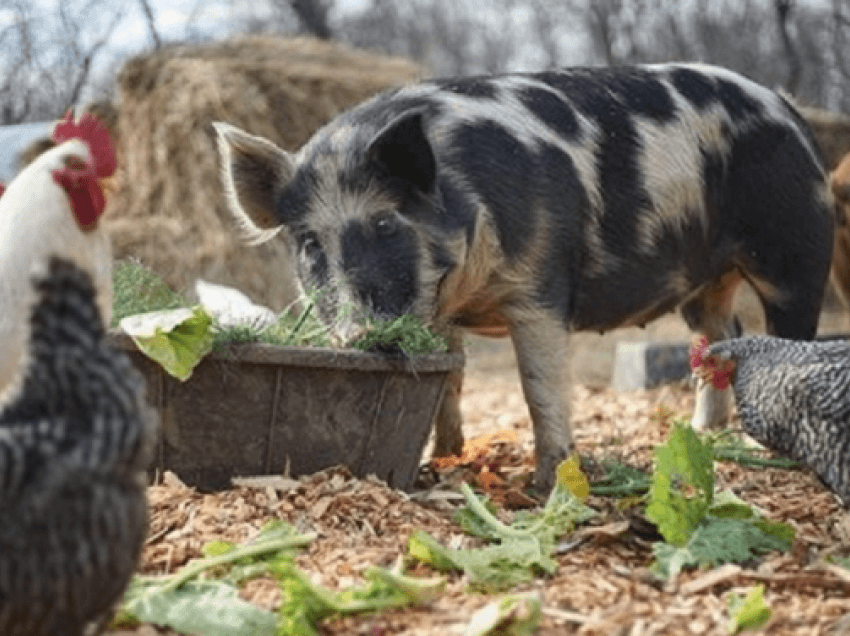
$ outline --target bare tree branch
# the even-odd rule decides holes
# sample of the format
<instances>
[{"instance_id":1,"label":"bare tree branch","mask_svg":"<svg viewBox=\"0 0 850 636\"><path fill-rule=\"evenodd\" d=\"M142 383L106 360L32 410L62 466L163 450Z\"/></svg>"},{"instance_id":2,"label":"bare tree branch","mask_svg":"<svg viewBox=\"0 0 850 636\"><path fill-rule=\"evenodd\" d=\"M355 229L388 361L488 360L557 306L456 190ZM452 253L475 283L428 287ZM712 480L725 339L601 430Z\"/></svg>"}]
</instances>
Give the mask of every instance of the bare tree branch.
<instances>
[{"instance_id":1,"label":"bare tree branch","mask_svg":"<svg viewBox=\"0 0 850 636\"><path fill-rule=\"evenodd\" d=\"M845 4L843 0L833 0L832 14L833 22L833 51L835 64L839 75L845 83L850 84L850 65L845 55L846 50L850 39L844 29L850 26L850 17L844 15Z\"/></svg>"},{"instance_id":2,"label":"bare tree branch","mask_svg":"<svg viewBox=\"0 0 850 636\"><path fill-rule=\"evenodd\" d=\"M304 30L314 36L321 39L330 39L333 34L328 23L328 15L329 5L321 0L290 0L290 4L292 9L297 16Z\"/></svg>"},{"instance_id":3,"label":"bare tree branch","mask_svg":"<svg viewBox=\"0 0 850 636\"><path fill-rule=\"evenodd\" d=\"M788 22L793 6L792 0L775 0L774 5L777 16L777 24L784 52L788 65L788 75L784 85L785 89L791 94L795 94L798 92L802 74L802 65L797 51L788 31Z\"/></svg>"},{"instance_id":4,"label":"bare tree branch","mask_svg":"<svg viewBox=\"0 0 850 636\"><path fill-rule=\"evenodd\" d=\"M124 18L123 11L115 14L110 24L105 30L104 35L89 47L85 53L79 55L79 69L74 82L68 91L65 101L65 106L64 111L78 103L83 89L88 82L94 58L108 42L117 24ZM79 51L76 39L73 43L73 48L75 52Z\"/></svg>"},{"instance_id":5,"label":"bare tree branch","mask_svg":"<svg viewBox=\"0 0 850 636\"><path fill-rule=\"evenodd\" d=\"M154 44L154 49L159 50L162 46L162 40L157 30L155 17L151 6L149 0L138 0L141 8L145 16L147 27L152 40Z\"/></svg>"},{"instance_id":6,"label":"bare tree branch","mask_svg":"<svg viewBox=\"0 0 850 636\"><path fill-rule=\"evenodd\" d=\"M95 60L105 49L110 35L123 17L126 3L116 3L112 0L88 0L75 3L59 1L34 3L24 0L3 0L4 6L12 8L14 21L0 33L0 123L6 124L59 117L67 106L79 101L90 83Z\"/></svg>"},{"instance_id":7,"label":"bare tree branch","mask_svg":"<svg viewBox=\"0 0 850 636\"><path fill-rule=\"evenodd\" d=\"M610 2L592 2L588 8L588 13L589 29L594 42L594 46L603 56L608 65L616 64L617 60L613 48L613 36L611 30L609 21L611 14L611 9Z\"/></svg>"},{"instance_id":8,"label":"bare tree branch","mask_svg":"<svg viewBox=\"0 0 850 636\"><path fill-rule=\"evenodd\" d=\"M554 4L563 11L565 7L557 0L536 0L531 0L532 22L535 37L544 55L543 67L548 68L553 68L560 65L560 48L556 35L559 26L555 18L556 9Z\"/></svg>"}]
</instances>

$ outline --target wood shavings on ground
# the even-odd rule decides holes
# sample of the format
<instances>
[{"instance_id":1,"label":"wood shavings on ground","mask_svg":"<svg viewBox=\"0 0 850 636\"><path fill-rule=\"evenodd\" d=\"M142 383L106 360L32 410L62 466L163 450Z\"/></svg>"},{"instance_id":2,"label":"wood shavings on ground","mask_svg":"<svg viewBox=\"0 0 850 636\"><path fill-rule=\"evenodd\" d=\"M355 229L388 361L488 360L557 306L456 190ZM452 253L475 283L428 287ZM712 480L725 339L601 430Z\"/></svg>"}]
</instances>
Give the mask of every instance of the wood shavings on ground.
<instances>
[{"instance_id":1,"label":"wood shavings on ground","mask_svg":"<svg viewBox=\"0 0 850 636\"><path fill-rule=\"evenodd\" d=\"M826 554L850 555L850 515L810 472L796 470L750 469L728 461L717 463L717 486L729 489L772 519L792 524L798 534L790 554L773 553L740 565L728 565L708 571L684 571L672 583L655 580L646 568L652 560L651 544L610 498L591 497L588 503L602 513L568 540L556 558L561 566L555 574L514 589L539 594L544 606L538 634L594 636L668 634L726 634L729 617L727 599L761 583L774 616L761 633L775 635L850 635L850 571L826 562ZM150 488L151 534L144 550L141 571L148 574L172 573L200 553L201 545L212 540L246 541L269 519L283 519L303 532L316 532L318 537L296 562L320 584L338 589L361 581L360 572L370 565L390 566L404 554L411 531L421 529L454 548L478 545L451 522L452 511L463 502L447 485L463 479L477 480L503 508L524 508L535 503L523 490L533 469L533 448L530 421L514 372L473 371L465 380L463 402L466 438L472 440L462 461L435 462L422 476L439 482L431 490L410 495L389 489L381 481L353 479L341 468L296 480L280 477L248 478L224 493L204 494L184 486L173 476ZM637 468L649 469L654 448L665 440L673 419L691 414L693 393L686 385L625 394L578 384L573 389L574 435L581 455L599 460L612 457ZM324 636L461 635L471 615L495 599L467 591L462 575L451 575L445 592L432 606L325 621L319 629ZM247 586L242 596L262 607L274 609L281 600L274 582L260 579ZM134 631L113 632L113 636L171 636L175 633L143 626ZM428 567L417 566L415 574L434 575Z\"/></svg>"}]
</instances>

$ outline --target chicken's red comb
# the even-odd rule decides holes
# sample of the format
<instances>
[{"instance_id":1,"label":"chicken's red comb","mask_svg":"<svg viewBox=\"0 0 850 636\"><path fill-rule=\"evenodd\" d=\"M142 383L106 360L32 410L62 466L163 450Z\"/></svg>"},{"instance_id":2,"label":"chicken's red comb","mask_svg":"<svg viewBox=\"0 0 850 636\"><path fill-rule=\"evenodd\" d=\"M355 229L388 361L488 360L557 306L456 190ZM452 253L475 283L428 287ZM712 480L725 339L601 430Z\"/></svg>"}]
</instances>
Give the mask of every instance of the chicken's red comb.
<instances>
[{"instance_id":1,"label":"chicken's red comb","mask_svg":"<svg viewBox=\"0 0 850 636\"><path fill-rule=\"evenodd\" d=\"M5 190L5 185L1 183L0 184L0 195L1 197Z\"/></svg>"},{"instance_id":2,"label":"chicken's red comb","mask_svg":"<svg viewBox=\"0 0 850 636\"><path fill-rule=\"evenodd\" d=\"M703 365L704 359L708 346L708 338L704 336L692 342L689 353L689 361L692 370L697 370Z\"/></svg>"},{"instance_id":3,"label":"chicken's red comb","mask_svg":"<svg viewBox=\"0 0 850 636\"><path fill-rule=\"evenodd\" d=\"M117 167L117 162L114 147L109 131L99 119L90 113L84 113L78 122L74 121L72 110L69 109L62 120L55 125L51 139L58 145L71 139L78 138L87 144L95 164L95 173L98 178L105 178L113 175Z\"/></svg>"}]
</instances>

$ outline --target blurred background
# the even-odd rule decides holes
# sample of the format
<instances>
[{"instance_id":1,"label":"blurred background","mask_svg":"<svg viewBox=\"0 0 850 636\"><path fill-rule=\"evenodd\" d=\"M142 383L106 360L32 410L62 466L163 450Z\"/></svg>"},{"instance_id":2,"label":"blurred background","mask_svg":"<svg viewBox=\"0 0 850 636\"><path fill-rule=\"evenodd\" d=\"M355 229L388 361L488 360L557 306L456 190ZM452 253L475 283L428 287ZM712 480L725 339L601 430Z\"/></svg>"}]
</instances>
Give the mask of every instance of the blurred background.
<instances>
[{"instance_id":1,"label":"blurred background","mask_svg":"<svg viewBox=\"0 0 850 636\"><path fill-rule=\"evenodd\" d=\"M69 104L103 98L114 90L116 72L129 56L180 43L198 43L241 34L310 35L409 58L422 64L432 75L445 75L541 69L559 66L695 60L725 65L772 87L781 87L805 103L843 112L850 110L850 0L487 0L260 0L249 3L233 0L0 0L0 125L57 118Z\"/></svg>"}]
</instances>

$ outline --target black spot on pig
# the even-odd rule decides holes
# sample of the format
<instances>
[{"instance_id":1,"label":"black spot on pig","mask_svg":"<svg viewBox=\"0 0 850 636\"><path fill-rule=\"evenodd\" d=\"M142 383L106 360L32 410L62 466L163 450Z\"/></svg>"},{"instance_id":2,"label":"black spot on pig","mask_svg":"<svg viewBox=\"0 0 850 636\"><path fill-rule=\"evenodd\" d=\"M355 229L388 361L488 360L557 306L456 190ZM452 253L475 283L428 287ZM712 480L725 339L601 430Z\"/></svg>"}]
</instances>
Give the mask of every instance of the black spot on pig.
<instances>
[{"instance_id":1,"label":"black spot on pig","mask_svg":"<svg viewBox=\"0 0 850 636\"><path fill-rule=\"evenodd\" d=\"M734 119L743 119L749 117L761 117L764 111L764 107L762 103L754 97L745 92L741 86L737 83L723 79L717 79L718 95L720 101Z\"/></svg>"},{"instance_id":2,"label":"black spot on pig","mask_svg":"<svg viewBox=\"0 0 850 636\"><path fill-rule=\"evenodd\" d=\"M670 73L670 77L675 88L681 96L688 100L693 107L698 110L703 110L716 103L717 99L717 89L713 78L689 68L675 68Z\"/></svg>"},{"instance_id":3,"label":"black spot on pig","mask_svg":"<svg viewBox=\"0 0 850 636\"><path fill-rule=\"evenodd\" d=\"M651 119L660 124L669 122L676 118L677 109L666 87L653 75L642 69L633 69L625 72L612 74L608 81L610 89L627 110L634 114Z\"/></svg>"},{"instance_id":4,"label":"black spot on pig","mask_svg":"<svg viewBox=\"0 0 850 636\"><path fill-rule=\"evenodd\" d=\"M637 225L643 214L650 206L650 199L644 187L644 181L639 160L640 143L635 123L621 107L614 106L599 113L597 118L603 131L597 151L597 163L599 174L599 185L603 206L600 225L604 245L610 250L616 251L620 246L632 244L637 231Z\"/></svg>"},{"instance_id":5,"label":"black spot on pig","mask_svg":"<svg viewBox=\"0 0 850 636\"><path fill-rule=\"evenodd\" d=\"M706 226L719 228L722 221L721 212L725 205L727 196L725 184L727 164L726 157L716 151L701 149L701 154L704 206L704 213L707 219Z\"/></svg>"},{"instance_id":6,"label":"black spot on pig","mask_svg":"<svg viewBox=\"0 0 850 636\"><path fill-rule=\"evenodd\" d=\"M524 88L516 92L518 98L523 105L541 121L566 140L570 141L578 139L580 129L575 114L568 104L564 100L548 90L537 88Z\"/></svg>"},{"instance_id":7,"label":"black spot on pig","mask_svg":"<svg viewBox=\"0 0 850 636\"><path fill-rule=\"evenodd\" d=\"M424 195L433 194L436 177L436 162L425 128L426 109L419 109L401 113L382 128L370 132L369 137L364 139L364 133L360 131L353 150L347 154L343 168L337 175L337 182L340 190L348 192L369 192L378 184L380 190L393 192L397 197L403 198L414 192Z\"/></svg>"},{"instance_id":8,"label":"black spot on pig","mask_svg":"<svg viewBox=\"0 0 850 636\"><path fill-rule=\"evenodd\" d=\"M616 111L618 117L639 115L661 123L672 121L676 117L677 109L666 87L652 74L644 70L636 69L603 69L575 69L567 73L553 71L541 73L538 77L547 84L567 95L572 103L586 116L611 119L612 111Z\"/></svg>"},{"instance_id":9,"label":"black spot on pig","mask_svg":"<svg viewBox=\"0 0 850 636\"><path fill-rule=\"evenodd\" d=\"M343 228L341 242L342 269L354 292L362 303L378 318L395 318L408 312L418 294L418 274L419 264L417 240L415 231L406 225L393 213L377 216L366 222L358 220L348 222Z\"/></svg>"},{"instance_id":10,"label":"black spot on pig","mask_svg":"<svg viewBox=\"0 0 850 636\"><path fill-rule=\"evenodd\" d=\"M547 233L550 238L543 261L548 264L539 275L537 296L542 304L553 309L563 320L566 328L572 321L575 305L576 283L580 280L587 261L588 251L584 237L588 219L591 214L591 207L588 196L580 180L570 157L557 148L547 145L542 148L539 157L541 171L539 177L542 182L558 185L545 189L540 203L548 212L549 229Z\"/></svg>"},{"instance_id":11,"label":"black spot on pig","mask_svg":"<svg viewBox=\"0 0 850 636\"><path fill-rule=\"evenodd\" d=\"M537 163L530 149L513 136L510 132L496 122L484 120L478 122L459 125L452 138L450 162L462 172L469 184L479 195L489 210L494 220L502 249L508 258L515 258L522 253L533 235L534 221L530 204L535 195Z\"/></svg>"},{"instance_id":12,"label":"black spot on pig","mask_svg":"<svg viewBox=\"0 0 850 636\"><path fill-rule=\"evenodd\" d=\"M478 77L445 80L438 80L435 82L442 90L467 97L485 99L496 99L498 90L488 78Z\"/></svg>"}]
</instances>

